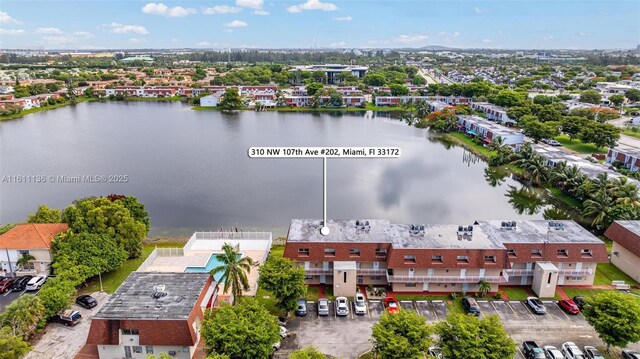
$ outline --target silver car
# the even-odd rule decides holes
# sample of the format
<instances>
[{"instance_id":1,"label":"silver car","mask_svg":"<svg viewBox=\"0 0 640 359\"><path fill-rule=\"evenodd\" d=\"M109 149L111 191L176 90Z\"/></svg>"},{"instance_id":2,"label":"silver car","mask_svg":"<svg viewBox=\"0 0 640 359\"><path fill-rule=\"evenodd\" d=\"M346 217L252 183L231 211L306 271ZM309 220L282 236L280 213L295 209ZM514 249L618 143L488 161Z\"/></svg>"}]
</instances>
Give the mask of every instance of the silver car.
<instances>
[{"instance_id":1,"label":"silver car","mask_svg":"<svg viewBox=\"0 0 640 359\"><path fill-rule=\"evenodd\" d=\"M355 314L358 315L366 315L367 311L367 308L365 298L363 294L361 293L357 293L355 297L354 302Z\"/></svg>"},{"instance_id":2,"label":"silver car","mask_svg":"<svg viewBox=\"0 0 640 359\"><path fill-rule=\"evenodd\" d=\"M318 299L317 306L317 311L319 316L328 316L329 314L329 301L325 298L320 298L322 299Z\"/></svg>"},{"instance_id":3,"label":"silver car","mask_svg":"<svg viewBox=\"0 0 640 359\"><path fill-rule=\"evenodd\" d=\"M341 316L345 316L349 315L348 299L345 297L340 297L336 298L336 315Z\"/></svg>"},{"instance_id":4,"label":"silver car","mask_svg":"<svg viewBox=\"0 0 640 359\"><path fill-rule=\"evenodd\" d=\"M564 357L560 350L559 350L554 346L544 346L543 350L547 359L564 359Z\"/></svg>"},{"instance_id":5,"label":"silver car","mask_svg":"<svg viewBox=\"0 0 640 359\"><path fill-rule=\"evenodd\" d=\"M527 304L535 314L546 314L546 308L543 303L539 298L533 297L528 297L526 301Z\"/></svg>"}]
</instances>

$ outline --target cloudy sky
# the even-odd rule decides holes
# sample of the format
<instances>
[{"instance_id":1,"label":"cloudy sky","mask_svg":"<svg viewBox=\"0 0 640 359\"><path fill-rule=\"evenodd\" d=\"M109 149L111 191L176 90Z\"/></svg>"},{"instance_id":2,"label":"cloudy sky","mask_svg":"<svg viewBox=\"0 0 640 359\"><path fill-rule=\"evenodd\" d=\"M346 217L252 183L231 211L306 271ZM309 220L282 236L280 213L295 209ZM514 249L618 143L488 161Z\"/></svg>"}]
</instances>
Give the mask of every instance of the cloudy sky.
<instances>
[{"instance_id":1,"label":"cloudy sky","mask_svg":"<svg viewBox=\"0 0 640 359\"><path fill-rule=\"evenodd\" d=\"M289 0L167 1L101 0L66 1L1 0L0 9L0 48L78 49L123 48L218 48L241 47L280 48L308 47L389 48L439 45L455 47L512 48L635 48L640 42L640 1L560 0L547 1L535 0L432 0L351 0L347 1L319 0Z\"/></svg>"}]
</instances>

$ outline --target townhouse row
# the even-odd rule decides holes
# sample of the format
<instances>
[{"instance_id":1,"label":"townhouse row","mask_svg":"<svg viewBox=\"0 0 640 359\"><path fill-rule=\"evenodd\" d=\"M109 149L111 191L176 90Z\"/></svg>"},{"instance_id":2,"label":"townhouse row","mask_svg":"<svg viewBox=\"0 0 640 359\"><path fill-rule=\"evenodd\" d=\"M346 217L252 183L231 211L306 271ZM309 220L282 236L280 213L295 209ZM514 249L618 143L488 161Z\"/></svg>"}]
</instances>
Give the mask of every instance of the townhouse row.
<instances>
[{"instance_id":1,"label":"townhouse row","mask_svg":"<svg viewBox=\"0 0 640 359\"><path fill-rule=\"evenodd\" d=\"M592 285L597 263L609 261L603 242L573 221L520 220L516 221L479 221L464 225L409 225L393 224L386 220L330 220L324 225L321 220L293 219L290 226L284 256L297 262L305 268L306 282L311 285L325 285L333 287L334 295L353 296L356 292L356 286L388 286L392 291L401 293L478 292L482 281L490 284L490 292L496 292L500 285L530 286L540 297L553 297L557 285ZM330 229L328 236L321 234L320 229L325 225Z\"/></svg>"}]
</instances>

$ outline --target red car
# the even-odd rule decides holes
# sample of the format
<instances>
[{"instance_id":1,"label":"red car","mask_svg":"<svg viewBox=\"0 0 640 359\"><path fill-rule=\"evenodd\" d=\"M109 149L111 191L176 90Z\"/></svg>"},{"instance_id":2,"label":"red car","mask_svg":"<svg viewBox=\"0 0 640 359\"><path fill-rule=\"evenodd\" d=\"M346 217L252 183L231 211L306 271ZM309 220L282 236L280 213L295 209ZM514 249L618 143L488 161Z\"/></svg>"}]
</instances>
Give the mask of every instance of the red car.
<instances>
[{"instance_id":1,"label":"red car","mask_svg":"<svg viewBox=\"0 0 640 359\"><path fill-rule=\"evenodd\" d=\"M3 293L11 288L12 285L15 280L15 278L5 278L1 281L0 282L0 293Z\"/></svg>"},{"instance_id":2,"label":"red car","mask_svg":"<svg viewBox=\"0 0 640 359\"><path fill-rule=\"evenodd\" d=\"M573 300L565 299L566 300L562 300L558 301L558 305L565 311L570 314L579 314L580 310L576 304Z\"/></svg>"},{"instance_id":3,"label":"red car","mask_svg":"<svg viewBox=\"0 0 640 359\"><path fill-rule=\"evenodd\" d=\"M399 307L398 303L394 298L390 297L386 297L384 300L384 305L387 311L391 313L397 313L399 309Z\"/></svg>"}]
</instances>

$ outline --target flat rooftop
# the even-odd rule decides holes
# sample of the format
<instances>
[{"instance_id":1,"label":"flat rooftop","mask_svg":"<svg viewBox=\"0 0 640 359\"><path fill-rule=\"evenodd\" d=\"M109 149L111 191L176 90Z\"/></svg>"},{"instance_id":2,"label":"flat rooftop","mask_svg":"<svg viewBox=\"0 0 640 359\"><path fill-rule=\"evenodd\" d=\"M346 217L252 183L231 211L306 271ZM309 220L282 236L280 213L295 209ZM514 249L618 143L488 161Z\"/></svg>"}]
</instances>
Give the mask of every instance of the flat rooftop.
<instances>
[{"instance_id":1,"label":"flat rooftop","mask_svg":"<svg viewBox=\"0 0 640 359\"><path fill-rule=\"evenodd\" d=\"M321 235L322 219L292 219L287 241L292 242L360 243L388 243L397 249L504 249L506 243L602 243L599 239L575 222L570 220L553 221L541 220L518 220L514 221L492 220L477 221L472 224L417 224L413 225L399 224L392 224L388 220L372 219L346 220L326 220L331 233L326 236Z\"/></svg>"},{"instance_id":2,"label":"flat rooftop","mask_svg":"<svg viewBox=\"0 0 640 359\"><path fill-rule=\"evenodd\" d=\"M518 130L500 125L495 122L485 119L476 115L457 115L458 118L466 120L466 121L476 123L477 125L489 130L495 134L504 136L513 135L522 135Z\"/></svg>"},{"instance_id":3,"label":"flat rooftop","mask_svg":"<svg viewBox=\"0 0 640 359\"><path fill-rule=\"evenodd\" d=\"M209 278L209 273L168 273L146 272L132 272L94 317L94 319L112 319L116 320L135 319L186 320L191 313ZM154 287L164 285L166 295L153 299Z\"/></svg>"}]
</instances>

